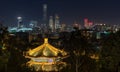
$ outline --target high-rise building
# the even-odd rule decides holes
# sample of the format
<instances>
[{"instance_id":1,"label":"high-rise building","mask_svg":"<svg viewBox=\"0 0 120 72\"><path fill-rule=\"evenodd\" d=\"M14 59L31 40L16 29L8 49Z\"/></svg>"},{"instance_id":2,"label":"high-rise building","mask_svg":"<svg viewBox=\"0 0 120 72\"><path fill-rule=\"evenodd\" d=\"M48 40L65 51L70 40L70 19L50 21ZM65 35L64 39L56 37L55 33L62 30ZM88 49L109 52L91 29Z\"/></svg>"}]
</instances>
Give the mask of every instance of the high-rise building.
<instances>
[{"instance_id":1,"label":"high-rise building","mask_svg":"<svg viewBox=\"0 0 120 72\"><path fill-rule=\"evenodd\" d=\"M61 24L61 31L65 31L66 25L67 24Z\"/></svg>"},{"instance_id":2,"label":"high-rise building","mask_svg":"<svg viewBox=\"0 0 120 72\"><path fill-rule=\"evenodd\" d=\"M60 27L59 17L56 13L55 18L55 30L59 29Z\"/></svg>"},{"instance_id":3,"label":"high-rise building","mask_svg":"<svg viewBox=\"0 0 120 72\"><path fill-rule=\"evenodd\" d=\"M93 26L93 22L89 21L86 17L84 20L84 25L86 29L88 29L92 27Z\"/></svg>"},{"instance_id":4,"label":"high-rise building","mask_svg":"<svg viewBox=\"0 0 120 72\"><path fill-rule=\"evenodd\" d=\"M74 21L73 28L80 29L81 27L81 25L75 22Z\"/></svg>"},{"instance_id":5,"label":"high-rise building","mask_svg":"<svg viewBox=\"0 0 120 72\"><path fill-rule=\"evenodd\" d=\"M88 29L89 25L88 20L86 17L84 20L84 27Z\"/></svg>"},{"instance_id":6,"label":"high-rise building","mask_svg":"<svg viewBox=\"0 0 120 72\"><path fill-rule=\"evenodd\" d=\"M47 22L47 4L44 4L43 7L43 25L44 27L48 27Z\"/></svg>"},{"instance_id":7,"label":"high-rise building","mask_svg":"<svg viewBox=\"0 0 120 72\"><path fill-rule=\"evenodd\" d=\"M49 27L52 33L54 31L54 27L53 16L50 16L49 21Z\"/></svg>"},{"instance_id":8,"label":"high-rise building","mask_svg":"<svg viewBox=\"0 0 120 72\"><path fill-rule=\"evenodd\" d=\"M89 28L91 28L93 26L93 22L89 21L88 24L89 24Z\"/></svg>"},{"instance_id":9,"label":"high-rise building","mask_svg":"<svg viewBox=\"0 0 120 72\"><path fill-rule=\"evenodd\" d=\"M17 17L18 23L18 27L19 29L22 25L22 17Z\"/></svg>"},{"instance_id":10,"label":"high-rise building","mask_svg":"<svg viewBox=\"0 0 120 72\"><path fill-rule=\"evenodd\" d=\"M31 21L30 22L29 26L33 28L33 27L37 27L38 22L33 20Z\"/></svg>"}]
</instances>

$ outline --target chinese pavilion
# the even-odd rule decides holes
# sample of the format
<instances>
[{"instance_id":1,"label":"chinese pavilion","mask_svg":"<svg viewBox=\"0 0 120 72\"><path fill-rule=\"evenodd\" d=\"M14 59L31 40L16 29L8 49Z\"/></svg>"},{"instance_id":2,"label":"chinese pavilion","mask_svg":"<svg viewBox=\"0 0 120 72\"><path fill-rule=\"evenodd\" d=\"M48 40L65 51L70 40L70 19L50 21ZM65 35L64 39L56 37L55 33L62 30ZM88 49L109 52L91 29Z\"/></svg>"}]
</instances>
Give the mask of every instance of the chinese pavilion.
<instances>
[{"instance_id":1,"label":"chinese pavilion","mask_svg":"<svg viewBox=\"0 0 120 72\"><path fill-rule=\"evenodd\" d=\"M35 48L31 50L27 51L25 57L30 59L31 60L27 62L27 65L32 68L36 71L48 71L46 72L51 71L58 71L62 69L67 65L66 62L62 62L62 59L67 57L68 55L68 53L62 50L60 50L54 47L48 43L48 38L45 38L44 41L44 43L36 48Z\"/></svg>"}]
</instances>

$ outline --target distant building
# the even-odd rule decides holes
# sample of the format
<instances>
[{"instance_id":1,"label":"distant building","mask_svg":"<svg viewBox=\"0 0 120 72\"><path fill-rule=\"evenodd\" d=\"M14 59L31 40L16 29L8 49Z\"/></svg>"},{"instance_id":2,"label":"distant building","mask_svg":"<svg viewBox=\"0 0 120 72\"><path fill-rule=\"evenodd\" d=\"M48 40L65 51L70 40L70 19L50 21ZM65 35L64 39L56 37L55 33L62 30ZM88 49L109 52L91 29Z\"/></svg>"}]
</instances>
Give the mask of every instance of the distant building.
<instances>
[{"instance_id":1,"label":"distant building","mask_svg":"<svg viewBox=\"0 0 120 72\"><path fill-rule=\"evenodd\" d=\"M66 24L61 24L61 30L62 32L65 31L66 27Z\"/></svg>"},{"instance_id":2,"label":"distant building","mask_svg":"<svg viewBox=\"0 0 120 72\"><path fill-rule=\"evenodd\" d=\"M93 26L93 22L89 21L88 24L89 24L89 28L91 28Z\"/></svg>"},{"instance_id":3,"label":"distant building","mask_svg":"<svg viewBox=\"0 0 120 72\"><path fill-rule=\"evenodd\" d=\"M88 19L86 17L84 20L84 26L87 30L89 28Z\"/></svg>"},{"instance_id":4,"label":"distant building","mask_svg":"<svg viewBox=\"0 0 120 72\"><path fill-rule=\"evenodd\" d=\"M33 20L31 21L30 22L29 27L33 28L36 27L37 27L38 23L39 22Z\"/></svg>"},{"instance_id":5,"label":"distant building","mask_svg":"<svg viewBox=\"0 0 120 72\"><path fill-rule=\"evenodd\" d=\"M18 21L18 28L19 28L23 26L22 21L22 17L17 17Z\"/></svg>"},{"instance_id":6,"label":"distant building","mask_svg":"<svg viewBox=\"0 0 120 72\"><path fill-rule=\"evenodd\" d=\"M82 29L84 30L80 30L82 35L86 37L86 39L90 39L96 36L94 35L95 31L88 29Z\"/></svg>"},{"instance_id":7,"label":"distant building","mask_svg":"<svg viewBox=\"0 0 120 72\"><path fill-rule=\"evenodd\" d=\"M47 24L47 4L44 4L43 7L43 23L45 27Z\"/></svg>"},{"instance_id":8,"label":"distant building","mask_svg":"<svg viewBox=\"0 0 120 72\"><path fill-rule=\"evenodd\" d=\"M56 30L60 29L60 25L59 16L57 15L55 15L55 30Z\"/></svg>"},{"instance_id":9,"label":"distant building","mask_svg":"<svg viewBox=\"0 0 120 72\"><path fill-rule=\"evenodd\" d=\"M52 33L53 31L54 33L54 27L55 29L53 18L53 16L50 16L49 21L49 27Z\"/></svg>"},{"instance_id":10,"label":"distant building","mask_svg":"<svg viewBox=\"0 0 120 72\"><path fill-rule=\"evenodd\" d=\"M9 28L8 30L10 33L23 32L28 32L34 30L32 28L22 27L23 28L11 27L13 28Z\"/></svg>"},{"instance_id":11,"label":"distant building","mask_svg":"<svg viewBox=\"0 0 120 72\"><path fill-rule=\"evenodd\" d=\"M76 27L76 29L80 29L81 28L80 24L77 24L76 21L73 25L74 30Z\"/></svg>"},{"instance_id":12,"label":"distant building","mask_svg":"<svg viewBox=\"0 0 120 72\"><path fill-rule=\"evenodd\" d=\"M84 20L84 26L86 29L90 29L92 27L93 23L94 22L89 21L86 17Z\"/></svg>"},{"instance_id":13,"label":"distant building","mask_svg":"<svg viewBox=\"0 0 120 72\"><path fill-rule=\"evenodd\" d=\"M48 30L48 26L49 26L47 22L48 22L47 19L47 4L43 4L43 19L42 26L43 32L47 32Z\"/></svg>"}]
</instances>

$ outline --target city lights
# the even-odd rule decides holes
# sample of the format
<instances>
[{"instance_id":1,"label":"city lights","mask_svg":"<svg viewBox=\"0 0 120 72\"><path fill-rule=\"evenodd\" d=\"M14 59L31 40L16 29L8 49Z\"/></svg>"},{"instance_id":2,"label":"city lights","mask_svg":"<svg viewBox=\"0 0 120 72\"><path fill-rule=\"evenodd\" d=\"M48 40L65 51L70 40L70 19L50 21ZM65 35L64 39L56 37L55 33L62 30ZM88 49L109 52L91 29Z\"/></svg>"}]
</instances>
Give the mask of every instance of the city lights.
<instances>
[{"instance_id":1,"label":"city lights","mask_svg":"<svg viewBox=\"0 0 120 72\"><path fill-rule=\"evenodd\" d=\"M120 2L114 1L115 0L111 1L103 0L105 1L79 0L56 0L50 1L52 0L12 0L6 1L4 0L0 0L1 4L0 5L1 12L0 10L0 72L120 72L120 8Z\"/></svg>"}]
</instances>

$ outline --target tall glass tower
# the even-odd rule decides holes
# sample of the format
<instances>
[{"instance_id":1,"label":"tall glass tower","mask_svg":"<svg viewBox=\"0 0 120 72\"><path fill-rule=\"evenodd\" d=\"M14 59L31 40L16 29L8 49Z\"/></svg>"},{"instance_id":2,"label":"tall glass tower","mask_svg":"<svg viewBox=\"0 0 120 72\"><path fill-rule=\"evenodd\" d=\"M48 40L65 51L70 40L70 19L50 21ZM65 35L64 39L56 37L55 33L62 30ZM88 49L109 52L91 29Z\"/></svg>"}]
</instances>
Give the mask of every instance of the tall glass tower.
<instances>
[{"instance_id":1,"label":"tall glass tower","mask_svg":"<svg viewBox=\"0 0 120 72\"><path fill-rule=\"evenodd\" d=\"M55 30L59 29L60 27L59 17L56 13L55 18Z\"/></svg>"},{"instance_id":2,"label":"tall glass tower","mask_svg":"<svg viewBox=\"0 0 120 72\"><path fill-rule=\"evenodd\" d=\"M22 21L22 17L17 17L18 23L18 28L22 27L21 26Z\"/></svg>"},{"instance_id":3,"label":"tall glass tower","mask_svg":"<svg viewBox=\"0 0 120 72\"><path fill-rule=\"evenodd\" d=\"M44 4L43 7L43 25L44 27L48 27L47 22L47 4Z\"/></svg>"},{"instance_id":4,"label":"tall glass tower","mask_svg":"<svg viewBox=\"0 0 120 72\"><path fill-rule=\"evenodd\" d=\"M49 21L49 27L52 33L54 31L54 27L53 16L50 16Z\"/></svg>"}]
</instances>

